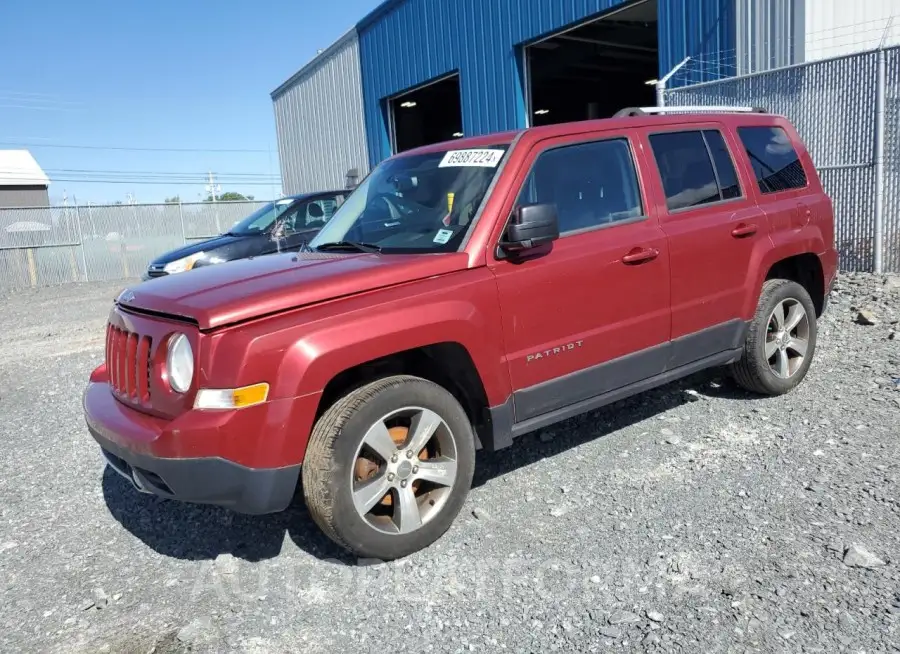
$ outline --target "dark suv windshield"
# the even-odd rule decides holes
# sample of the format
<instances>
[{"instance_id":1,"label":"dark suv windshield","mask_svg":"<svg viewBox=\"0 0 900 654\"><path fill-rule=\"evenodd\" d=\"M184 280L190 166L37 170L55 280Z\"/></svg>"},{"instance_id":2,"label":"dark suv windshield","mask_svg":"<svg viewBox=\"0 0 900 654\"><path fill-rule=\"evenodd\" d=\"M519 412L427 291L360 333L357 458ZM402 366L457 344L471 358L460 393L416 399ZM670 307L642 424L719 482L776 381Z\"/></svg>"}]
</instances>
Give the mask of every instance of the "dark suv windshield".
<instances>
[{"instance_id":1,"label":"dark suv windshield","mask_svg":"<svg viewBox=\"0 0 900 654\"><path fill-rule=\"evenodd\" d=\"M258 234L263 232L270 228L278 217L294 204L298 201L296 199L286 199L275 201L266 204L250 215L238 222L229 229L228 234L244 236Z\"/></svg>"},{"instance_id":2,"label":"dark suv windshield","mask_svg":"<svg viewBox=\"0 0 900 654\"><path fill-rule=\"evenodd\" d=\"M363 243L387 253L444 252L457 250L468 231L507 150L506 144L483 149L451 150L395 157L380 164L349 197L327 224L309 244L312 249L338 243Z\"/></svg>"},{"instance_id":3,"label":"dark suv windshield","mask_svg":"<svg viewBox=\"0 0 900 654\"><path fill-rule=\"evenodd\" d=\"M312 197L286 198L268 203L252 214L238 222L227 232L232 235L249 236L270 232L277 224L286 235L307 230L318 230L328 221L344 198L344 194L340 193L332 194L318 194Z\"/></svg>"}]
</instances>

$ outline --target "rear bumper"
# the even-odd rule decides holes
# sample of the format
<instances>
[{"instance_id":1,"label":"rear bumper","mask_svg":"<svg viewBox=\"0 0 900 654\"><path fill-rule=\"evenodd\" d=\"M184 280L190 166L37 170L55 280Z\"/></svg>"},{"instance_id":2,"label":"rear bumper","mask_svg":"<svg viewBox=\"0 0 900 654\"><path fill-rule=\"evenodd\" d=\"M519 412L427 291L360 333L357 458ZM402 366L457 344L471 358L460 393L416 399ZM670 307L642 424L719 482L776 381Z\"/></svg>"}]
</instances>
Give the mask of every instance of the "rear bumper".
<instances>
[{"instance_id":1,"label":"rear bumper","mask_svg":"<svg viewBox=\"0 0 900 654\"><path fill-rule=\"evenodd\" d=\"M220 505L241 513L260 514L284 510L291 502L298 482L302 457L285 448L286 442L293 446L298 438L288 438L292 401L274 402L239 411L202 412L190 411L177 419L169 421L151 416L125 406L113 397L106 382L91 381L85 391L83 401L86 424L91 435L99 444L108 463L139 490L168 498L189 502Z\"/></svg>"},{"instance_id":2,"label":"rear bumper","mask_svg":"<svg viewBox=\"0 0 900 654\"><path fill-rule=\"evenodd\" d=\"M837 278L838 270L838 254L836 250L832 248L820 255L824 276L824 292L822 312L824 314L828 307L831 293Z\"/></svg>"}]
</instances>

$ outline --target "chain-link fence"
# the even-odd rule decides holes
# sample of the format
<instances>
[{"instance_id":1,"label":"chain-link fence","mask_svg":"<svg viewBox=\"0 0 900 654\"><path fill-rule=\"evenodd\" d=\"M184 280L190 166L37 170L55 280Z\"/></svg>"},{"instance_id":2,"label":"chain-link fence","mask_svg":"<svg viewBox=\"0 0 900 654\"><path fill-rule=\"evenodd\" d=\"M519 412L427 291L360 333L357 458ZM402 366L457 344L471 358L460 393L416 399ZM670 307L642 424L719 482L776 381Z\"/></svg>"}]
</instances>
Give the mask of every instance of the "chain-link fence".
<instances>
[{"instance_id":1,"label":"chain-link fence","mask_svg":"<svg viewBox=\"0 0 900 654\"><path fill-rule=\"evenodd\" d=\"M192 204L92 205L11 209L0 209L0 292L79 281L95 281L133 278L141 275L151 260L168 251L191 241L205 239L227 231L232 225L262 206L264 202L209 202Z\"/></svg>"},{"instance_id":2,"label":"chain-link fence","mask_svg":"<svg viewBox=\"0 0 900 654\"><path fill-rule=\"evenodd\" d=\"M804 140L819 171L825 190L833 200L836 225L836 241L842 269L858 271L900 271L900 130L900 48L890 48L811 62L744 76L672 89L665 92L665 104L671 106L727 105L760 106L790 119Z\"/></svg>"}]
</instances>

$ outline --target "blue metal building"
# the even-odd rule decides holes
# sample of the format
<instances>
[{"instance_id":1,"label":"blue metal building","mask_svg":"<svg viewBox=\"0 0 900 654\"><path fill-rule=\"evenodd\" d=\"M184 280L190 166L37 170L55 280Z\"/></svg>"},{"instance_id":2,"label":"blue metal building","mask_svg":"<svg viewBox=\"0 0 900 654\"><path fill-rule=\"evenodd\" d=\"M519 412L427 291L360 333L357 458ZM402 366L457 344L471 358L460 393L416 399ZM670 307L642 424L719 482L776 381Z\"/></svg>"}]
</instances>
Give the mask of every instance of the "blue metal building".
<instances>
[{"instance_id":1,"label":"blue metal building","mask_svg":"<svg viewBox=\"0 0 900 654\"><path fill-rule=\"evenodd\" d=\"M358 22L352 31L273 92L285 192L312 190L290 180L342 181L351 168L362 177L369 168L393 153L426 142L552 122L608 116L613 105L653 104L653 86L646 83L664 75L689 55L700 63L680 83L705 81L736 74L737 9L742 0L387 0ZM339 162L324 155L322 139L309 146L299 123L308 112L291 112L279 105L319 106L327 99L336 109L317 112L315 134L334 134L341 153L350 153ZM361 97L362 115L349 115L339 107L358 106ZM543 105L575 93L568 105L559 100L552 111ZM577 58L589 50L598 59L585 63ZM441 121L448 123L442 133L433 128ZM332 85L333 93L323 94L323 85ZM321 171L314 175L302 175L303 169ZM786 7L802 0L783 0ZM601 98L584 95L589 90ZM339 61L341 74L334 72Z\"/></svg>"},{"instance_id":2,"label":"blue metal building","mask_svg":"<svg viewBox=\"0 0 900 654\"><path fill-rule=\"evenodd\" d=\"M618 7L636 3L619 0L388 0L358 24L366 130L371 165L392 154L391 118L387 99L448 74L459 75L463 132L470 135L523 127L529 124L526 75L523 53L526 46L555 32L597 18ZM704 53L722 57L735 47L734 0L657 0L658 75L663 76L686 56ZM724 73L710 69L710 76Z\"/></svg>"}]
</instances>

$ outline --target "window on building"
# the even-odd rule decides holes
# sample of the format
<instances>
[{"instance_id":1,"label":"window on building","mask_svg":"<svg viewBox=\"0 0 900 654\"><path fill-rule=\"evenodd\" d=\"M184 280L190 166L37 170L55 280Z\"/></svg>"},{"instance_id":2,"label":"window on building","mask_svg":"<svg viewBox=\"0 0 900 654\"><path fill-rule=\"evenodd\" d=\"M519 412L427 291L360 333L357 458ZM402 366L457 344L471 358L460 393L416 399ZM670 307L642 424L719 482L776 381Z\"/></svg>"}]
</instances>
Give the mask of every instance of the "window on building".
<instances>
[{"instance_id":1,"label":"window on building","mask_svg":"<svg viewBox=\"0 0 900 654\"><path fill-rule=\"evenodd\" d=\"M807 177L798 155L785 131L779 127L764 126L766 127L739 127L738 134L748 155L760 189L764 193L771 193L807 187Z\"/></svg>"},{"instance_id":2,"label":"window on building","mask_svg":"<svg viewBox=\"0 0 900 654\"><path fill-rule=\"evenodd\" d=\"M740 197L741 191L733 163L723 138L717 130L695 130L654 134L650 136L651 147L661 176L669 210L673 211Z\"/></svg>"},{"instance_id":3,"label":"window on building","mask_svg":"<svg viewBox=\"0 0 900 654\"><path fill-rule=\"evenodd\" d=\"M641 216L643 211L639 187L632 154L627 139L620 138L553 148L546 151L539 156L519 195L518 204L551 203L557 205L560 233L573 232Z\"/></svg>"}]
</instances>

